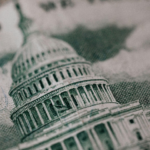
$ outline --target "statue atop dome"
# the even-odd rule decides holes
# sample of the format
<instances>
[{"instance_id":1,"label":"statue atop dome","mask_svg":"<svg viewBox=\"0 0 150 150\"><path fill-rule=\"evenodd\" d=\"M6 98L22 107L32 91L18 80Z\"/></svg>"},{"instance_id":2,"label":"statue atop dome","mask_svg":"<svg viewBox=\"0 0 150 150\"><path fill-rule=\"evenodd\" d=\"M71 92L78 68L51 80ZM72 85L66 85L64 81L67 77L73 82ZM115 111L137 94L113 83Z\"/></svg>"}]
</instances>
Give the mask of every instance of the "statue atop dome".
<instances>
[{"instance_id":1,"label":"statue atop dome","mask_svg":"<svg viewBox=\"0 0 150 150\"><path fill-rule=\"evenodd\" d=\"M31 32L30 29L33 23L33 20L29 18L24 15L21 7L19 3L18 4L18 0L13 1L15 2L15 6L17 11L18 11L19 17L20 18L19 21L18 26L21 30L24 38L23 41L22 45L24 45L26 43L27 39L27 38Z\"/></svg>"}]
</instances>

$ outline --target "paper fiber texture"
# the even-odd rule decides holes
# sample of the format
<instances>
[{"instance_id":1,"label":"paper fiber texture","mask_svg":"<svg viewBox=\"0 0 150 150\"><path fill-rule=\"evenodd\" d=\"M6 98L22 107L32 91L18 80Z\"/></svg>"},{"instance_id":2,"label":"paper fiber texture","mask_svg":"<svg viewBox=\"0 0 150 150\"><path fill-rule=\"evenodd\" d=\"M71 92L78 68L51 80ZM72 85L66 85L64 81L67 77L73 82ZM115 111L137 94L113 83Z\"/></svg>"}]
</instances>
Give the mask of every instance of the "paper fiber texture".
<instances>
[{"instance_id":1,"label":"paper fiber texture","mask_svg":"<svg viewBox=\"0 0 150 150\"><path fill-rule=\"evenodd\" d=\"M150 1L146 0L5 0L0 0L0 150L150 150L150 63L149 59L150 55Z\"/></svg>"}]
</instances>

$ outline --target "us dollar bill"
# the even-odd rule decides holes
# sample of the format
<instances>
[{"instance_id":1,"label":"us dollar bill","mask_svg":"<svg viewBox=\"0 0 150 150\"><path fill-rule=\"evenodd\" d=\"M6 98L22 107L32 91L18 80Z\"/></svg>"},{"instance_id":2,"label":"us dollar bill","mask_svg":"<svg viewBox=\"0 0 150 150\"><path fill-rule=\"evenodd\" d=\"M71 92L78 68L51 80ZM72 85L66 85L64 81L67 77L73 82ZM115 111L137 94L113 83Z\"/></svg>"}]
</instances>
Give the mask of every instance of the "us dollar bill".
<instances>
[{"instance_id":1,"label":"us dollar bill","mask_svg":"<svg viewBox=\"0 0 150 150\"><path fill-rule=\"evenodd\" d=\"M141 1L133 0L123 0L119 1L115 0L51 0L0 0L0 150L150 150L150 71L149 52L150 26L149 18L150 8L150 2L146 0Z\"/></svg>"}]
</instances>

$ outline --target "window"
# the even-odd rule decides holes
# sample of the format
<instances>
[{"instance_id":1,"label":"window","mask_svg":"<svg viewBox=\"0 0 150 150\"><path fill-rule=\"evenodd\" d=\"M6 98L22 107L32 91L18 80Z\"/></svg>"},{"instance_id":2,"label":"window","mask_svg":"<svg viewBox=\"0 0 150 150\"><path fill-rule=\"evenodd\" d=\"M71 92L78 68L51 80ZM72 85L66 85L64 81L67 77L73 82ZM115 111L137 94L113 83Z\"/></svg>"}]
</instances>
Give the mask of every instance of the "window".
<instances>
[{"instance_id":1,"label":"window","mask_svg":"<svg viewBox=\"0 0 150 150\"><path fill-rule=\"evenodd\" d=\"M58 78L57 78L56 74L53 74L53 76L56 82L58 82Z\"/></svg>"},{"instance_id":2,"label":"window","mask_svg":"<svg viewBox=\"0 0 150 150\"><path fill-rule=\"evenodd\" d=\"M53 65L51 64L46 65L49 67L50 67Z\"/></svg>"},{"instance_id":3,"label":"window","mask_svg":"<svg viewBox=\"0 0 150 150\"><path fill-rule=\"evenodd\" d=\"M51 83L48 77L46 77L46 78L48 85L51 85Z\"/></svg>"},{"instance_id":4,"label":"window","mask_svg":"<svg viewBox=\"0 0 150 150\"><path fill-rule=\"evenodd\" d=\"M67 70L68 76L71 77L71 74L69 70Z\"/></svg>"},{"instance_id":5,"label":"window","mask_svg":"<svg viewBox=\"0 0 150 150\"><path fill-rule=\"evenodd\" d=\"M42 52L42 56L45 56L45 54L46 53Z\"/></svg>"},{"instance_id":6,"label":"window","mask_svg":"<svg viewBox=\"0 0 150 150\"><path fill-rule=\"evenodd\" d=\"M34 72L36 75L38 72L37 68Z\"/></svg>"},{"instance_id":7,"label":"window","mask_svg":"<svg viewBox=\"0 0 150 150\"><path fill-rule=\"evenodd\" d=\"M26 61L29 66L29 60L27 59Z\"/></svg>"},{"instance_id":8,"label":"window","mask_svg":"<svg viewBox=\"0 0 150 150\"><path fill-rule=\"evenodd\" d=\"M133 121L135 120L131 119L128 121L132 124L135 122Z\"/></svg>"},{"instance_id":9,"label":"window","mask_svg":"<svg viewBox=\"0 0 150 150\"><path fill-rule=\"evenodd\" d=\"M31 77L32 75L32 73L29 73L28 76Z\"/></svg>"},{"instance_id":10,"label":"window","mask_svg":"<svg viewBox=\"0 0 150 150\"><path fill-rule=\"evenodd\" d=\"M65 78L63 74L61 70L60 72L60 76L61 74L62 79L66 79Z\"/></svg>"},{"instance_id":11,"label":"window","mask_svg":"<svg viewBox=\"0 0 150 150\"><path fill-rule=\"evenodd\" d=\"M45 66L42 66L41 68L42 72L45 68Z\"/></svg>"},{"instance_id":12,"label":"window","mask_svg":"<svg viewBox=\"0 0 150 150\"><path fill-rule=\"evenodd\" d=\"M40 57L38 53L36 56L38 59Z\"/></svg>"},{"instance_id":13,"label":"window","mask_svg":"<svg viewBox=\"0 0 150 150\"><path fill-rule=\"evenodd\" d=\"M50 50L48 50L49 55L50 54Z\"/></svg>"},{"instance_id":14,"label":"window","mask_svg":"<svg viewBox=\"0 0 150 150\"><path fill-rule=\"evenodd\" d=\"M71 109L70 103L68 101L66 97L64 98L63 99L63 100L68 109Z\"/></svg>"},{"instance_id":15,"label":"window","mask_svg":"<svg viewBox=\"0 0 150 150\"><path fill-rule=\"evenodd\" d=\"M137 131L136 134L138 140L141 141L143 139L139 131Z\"/></svg>"},{"instance_id":16,"label":"window","mask_svg":"<svg viewBox=\"0 0 150 150\"><path fill-rule=\"evenodd\" d=\"M35 62L35 61L34 57L31 57L32 64L36 63Z\"/></svg>"},{"instance_id":17,"label":"window","mask_svg":"<svg viewBox=\"0 0 150 150\"><path fill-rule=\"evenodd\" d=\"M41 86L42 90L44 87L42 80L39 80L39 82Z\"/></svg>"}]
</instances>

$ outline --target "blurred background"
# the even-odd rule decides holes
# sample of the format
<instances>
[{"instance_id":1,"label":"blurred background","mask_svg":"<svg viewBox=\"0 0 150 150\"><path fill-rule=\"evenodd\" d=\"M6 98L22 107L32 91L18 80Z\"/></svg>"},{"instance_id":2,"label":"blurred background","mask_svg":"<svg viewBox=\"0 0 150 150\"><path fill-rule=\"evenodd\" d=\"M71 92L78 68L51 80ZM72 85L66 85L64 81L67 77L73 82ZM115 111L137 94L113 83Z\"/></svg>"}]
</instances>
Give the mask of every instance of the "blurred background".
<instances>
[{"instance_id":1,"label":"blurred background","mask_svg":"<svg viewBox=\"0 0 150 150\"><path fill-rule=\"evenodd\" d=\"M117 101L121 103L126 103L130 101L139 100L146 101L150 100L150 36L150 0L18 0L21 6L23 12L26 17L32 20L31 31L39 30L46 34L47 36L61 39L67 42L73 46L79 55L92 62L93 66L93 69L97 75L101 75L108 79L110 84L111 89ZM9 118L9 112L14 106L12 100L9 96L8 93L11 83L11 66L14 55L18 51L23 41L23 36L21 31L18 26L19 20L19 15L17 12L13 1L9 0L0 0L0 146L0 150L2 150L16 145L19 143L20 137Z\"/></svg>"}]
</instances>

